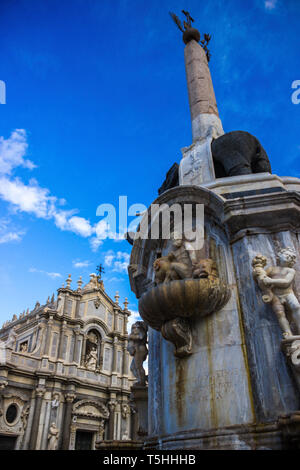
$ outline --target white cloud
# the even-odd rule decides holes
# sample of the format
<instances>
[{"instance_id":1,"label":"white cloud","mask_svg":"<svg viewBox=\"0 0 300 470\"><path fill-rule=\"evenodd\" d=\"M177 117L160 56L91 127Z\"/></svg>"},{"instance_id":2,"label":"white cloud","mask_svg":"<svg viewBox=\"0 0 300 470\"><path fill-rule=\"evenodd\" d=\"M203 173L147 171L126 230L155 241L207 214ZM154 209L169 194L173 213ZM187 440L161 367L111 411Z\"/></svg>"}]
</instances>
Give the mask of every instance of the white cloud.
<instances>
[{"instance_id":1,"label":"white cloud","mask_svg":"<svg viewBox=\"0 0 300 470\"><path fill-rule=\"evenodd\" d=\"M16 230L9 226L10 221L6 219L2 218L1 220L0 218L0 244L2 244L12 242L17 242L21 241L25 232L24 230Z\"/></svg>"},{"instance_id":2,"label":"white cloud","mask_svg":"<svg viewBox=\"0 0 300 470\"><path fill-rule=\"evenodd\" d=\"M13 241L21 241L22 237L22 236L24 232L8 232L5 234L0 234L0 244L1 244Z\"/></svg>"},{"instance_id":3,"label":"white cloud","mask_svg":"<svg viewBox=\"0 0 300 470\"><path fill-rule=\"evenodd\" d=\"M104 261L107 266L111 266L115 256L114 254L107 254L104 259Z\"/></svg>"},{"instance_id":4,"label":"white cloud","mask_svg":"<svg viewBox=\"0 0 300 470\"><path fill-rule=\"evenodd\" d=\"M123 278L117 277L112 277L104 280L106 281L104 282L123 282L124 280Z\"/></svg>"},{"instance_id":5,"label":"white cloud","mask_svg":"<svg viewBox=\"0 0 300 470\"><path fill-rule=\"evenodd\" d=\"M7 177L2 177L0 180L0 197L4 200L12 204L16 210L33 214L39 218L49 218L52 211L55 205L56 198L49 195L49 190L45 188L40 187L35 180L30 180L29 185L25 185L18 177L10 181Z\"/></svg>"},{"instance_id":6,"label":"white cloud","mask_svg":"<svg viewBox=\"0 0 300 470\"><path fill-rule=\"evenodd\" d=\"M109 226L106 220L104 219L100 221L95 225L95 232L97 237L101 239L105 239L109 234Z\"/></svg>"},{"instance_id":7,"label":"white cloud","mask_svg":"<svg viewBox=\"0 0 300 470\"><path fill-rule=\"evenodd\" d=\"M74 260L73 262L73 266L76 268L82 268L87 267L91 265L91 262L87 261L78 261Z\"/></svg>"},{"instance_id":8,"label":"white cloud","mask_svg":"<svg viewBox=\"0 0 300 470\"><path fill-rule=\"evenodd\" d=\"M83 237L89 237L93 233L93 229L89 221L83 218L84 217L72 216L68 221L69 226L69 230L70 230L82 236Z\"/></svg>"},{"instance_id":9,"label":"white cloud","mask_svg":"<svg viewBox=\"0 0 300 470\"><path fill-rule=\"evenodd\" d=\"M26 131L23 129L17 129L12 132L10 137L7 140L0 136L0 174L5 175L10 175L13 169L20 166L30 169L36 168L35 167L34 163L29 160L24 159L27 149L28 145L26 139Z\"/></svg>"},{"instance_id":10,"label":"white cloud","mask_svg":"<svg viewBox=\"0 0 300 470\"><path fill-rule=\"evenodd\" d=\"M98 250L99 246L101 246L103 243L104 242L100 239L96 237L91 237L89 241L90 241L90 245L93 252L96 252Z\"/></svg>"},{"instance_id":11,"label":"white cloud","mask_svg":"<svg viewBox=\"0 0 300 470\"><path fill-rule=\"evenodd\" d=\"M53 272L49 272L42 270L41 270L34 268L29 268L29 272L34 273L39 273L44 274L53 279L60 278L63 276L59 273Z\"/></svg>"},{"instance_id":12,"label":"white cloud","mask_svg":"<svg viewBox=\"0 0 300 470\"><path fill-rule=\"evenodd\" d=\"M277 0L265 0L265 8L269 10L275 9L277 5Z\"/></svg>"},{"instance_id":13,"label":"white cloud","mask_svg":"<svg viewBox=\"0 0 300 470\"><path fill-rule=\"evenodd\" d=\"M53 220L54 224L61 230L66 231L70 231L85 238L90 238L91 250L96 251L102 245L103 241L107 236L114 238L106 221L102 220L96 224L92 225L88 219L75 215L78 211L76 209L68 210L63 210L59 207L66 204L65 199L51 195L49 188L42 188L35 179L31 179L27 185L20 178L11 176L12 169L21 166L30 169L36 168L34 163L24 158L28 147L25 130L21 129L16 129L7 140L0 136L0 198L9 203L12 209L17 212L23 212L35 215L38 218ZM9 234L3 239L8 240ZM9 237L13 238L12 233Z\"/></svg>"},{"instance_id":14,"label":"white cloud","mask_svg":"<svg viewBox=\"0 0 300 470\"><path fill-rule=\"evenodd\" d=\"M127 272L127 268L129 263L130 256L128 253L119 251L116 253L112 250L110 250L105 256L104 261L105 265L112 268L112 271L121 273L123 272Z\"/></svg>"}]
</instances>

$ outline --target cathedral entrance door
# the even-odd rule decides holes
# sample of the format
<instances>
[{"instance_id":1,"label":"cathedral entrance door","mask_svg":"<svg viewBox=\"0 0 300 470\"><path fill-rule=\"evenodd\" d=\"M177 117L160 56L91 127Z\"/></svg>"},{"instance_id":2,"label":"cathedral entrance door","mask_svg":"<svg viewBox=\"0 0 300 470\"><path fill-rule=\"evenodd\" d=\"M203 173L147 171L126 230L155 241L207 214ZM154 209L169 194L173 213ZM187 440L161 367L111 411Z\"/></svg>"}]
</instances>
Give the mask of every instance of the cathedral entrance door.
<instances>
[{"instance_id":1,"label":"cathedral entrance door","mask_svg":"<svg viewBox=\"0 0 300 470\"><path fill-rule=\"evenodd\" d=\"M90 432L81 430L77 430L76 433L75 450L91 450L92 448L93 440L94 436L94 432Z\"/></svg>"}]
</instances>

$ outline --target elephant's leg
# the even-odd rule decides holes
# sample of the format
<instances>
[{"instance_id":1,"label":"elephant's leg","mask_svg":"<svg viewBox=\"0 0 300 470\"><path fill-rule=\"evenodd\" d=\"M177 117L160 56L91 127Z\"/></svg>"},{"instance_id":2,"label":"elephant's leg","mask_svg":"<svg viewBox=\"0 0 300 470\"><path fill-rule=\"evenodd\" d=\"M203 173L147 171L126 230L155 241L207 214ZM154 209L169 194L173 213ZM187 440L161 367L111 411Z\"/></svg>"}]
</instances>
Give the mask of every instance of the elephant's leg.
<instances>
[{"instance_id":1,"label":"elephant's leg","mask_svg":"<svg viewBox=\"0 0 300 470\"><path fill-rule=\"evenodd\" d=\"M223 160L222 163L225 169L227 176L234 176L248 174L252 173L251 164L250 162L245 155L240 152L235 151L228 156L223 156Z\"/></svg>"}]
</instances>

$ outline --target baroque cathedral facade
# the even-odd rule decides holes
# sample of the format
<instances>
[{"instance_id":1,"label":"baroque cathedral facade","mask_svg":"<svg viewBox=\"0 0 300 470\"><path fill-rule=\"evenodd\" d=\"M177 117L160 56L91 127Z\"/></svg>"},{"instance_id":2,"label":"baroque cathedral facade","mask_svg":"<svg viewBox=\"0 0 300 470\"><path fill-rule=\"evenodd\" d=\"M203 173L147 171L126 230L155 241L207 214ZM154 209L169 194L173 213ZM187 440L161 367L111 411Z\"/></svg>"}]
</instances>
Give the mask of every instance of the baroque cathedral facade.
<instances>
[{"instance_id":1,"label":"baroque cathedral facade","mask_svg":"<svg viewBox=\"0 0 300 470\"><path fill-rule=\"evenodd\" d=\"M35 308L5 323L0 331L0 449L52 449L94 449L97 442L105 440L128 440L132 437L134 405L130 400L130 391L134 378L129 369L130 357L127 348L128 341L127 324L130 313L127 307L128 303L126 298L122 309L119 303L119 297L117 293L114 302L105 291L103 281L91 273L89 282L85 286L80 278L76 289L71 288L71 276L66 280L66 285L58 289L57 298L48 299L45 305L36 304Z\"/></svg>"}]
</instances>

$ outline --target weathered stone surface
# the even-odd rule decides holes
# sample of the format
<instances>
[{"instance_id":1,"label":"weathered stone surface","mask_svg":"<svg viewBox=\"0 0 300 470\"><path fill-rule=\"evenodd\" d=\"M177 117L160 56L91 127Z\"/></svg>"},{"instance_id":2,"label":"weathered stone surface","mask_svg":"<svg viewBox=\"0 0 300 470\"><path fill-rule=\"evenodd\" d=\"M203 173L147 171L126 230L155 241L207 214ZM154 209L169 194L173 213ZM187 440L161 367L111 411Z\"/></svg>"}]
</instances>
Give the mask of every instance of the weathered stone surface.
<instances>
[{"instance_id":1,"label":"weathered stone surface","mask_svg":"<svg viewBox=\"0 0 300 470\"><path fill-rule=\"evenodd\" d=\"M236 449L285 448L283 431L278 424L278 416L294 413L299 407L299 395L290 365L281 348L281 332L271 308L262 301L260 289L252 277L252 259L259 251L266 255L271 265L275 264L275 254L279 247L292 246L299 254L300 198L298 193L288 190L287 185L297 186L298 181L262 174L230 178L230 191L235 192L234 178L238 178L239 189L245 185L251 186L252 177L256 189L267 189L269 181L282 191L235 198L226 200L201 187L185 186L174 188L161 195L155 202L171 204L178 202L205 203L205 240L211 240L208 244L215 254L219 271L232 290L231 298L224 308L208 317L195 319L191 325L192 339L192 355L186 358L174 358L173 346L164 340L159 333L149 328L149 434L145 446L167 449L204 449L225 448ZM159 252L161 257L168 253L169 244L159 245L160 241L143 241L133 247L132 258L137 266L143 265L145 279L141 285L140 295L151 287L150 281L154 275L151 266L154 260L152 253ZM300 291L300 267L298 257L295 266L296 273L294 290L299 299Z\"/></svg>"},{"instance_id":2,"label":"weathered stone surface","mask_svg":"<svg viewBox=\"0 0 300 470\"><path fill-rule=\"evenodd\" d=\"M210 73L205 52L201 46L194 40L192 40L186 45L184 53L185 57L186 72L190 106L191 116L192 120L200 114L210 114L212 113L218 116L218 111L214 92Z\"/></svg>"},{"instance_id":3,"label":"weathered stone surface","mask_svg":"<svg viewBox=\"0 0 300 470\"><path fill-rule=\"evenodd\" d=\"M183 157L180 163L179 170L179 185L197 185L214 180L214 169L211 151L211 145L212 137L208 136L204 139L198 140L189 147L182 149Z\"/></svg>"},{"instance_id":4,"label":"weathered stone surface","mask_svg":"<svg viewBox=\"0 0 300 470\"><path fill-rule=\"evenodd\" d=\"M290 246L293 241L290 234L286 232L275 235L262 234L245 237L233 243L233 251L239 288L239 296L242 310L249 365L251 374L254 397L254 403L257 419L262 421L275 419L279 414L287 413L299 408L299 397L289 368L280 347L281 339L281 332L276 318L270 306L262 301L259 289L254 280L249 274L251 270L251 263L255 253L262 252L275 263L275 251L274 240L285 245L282 246Z\"/></svg>"},{"instance_id":5,"label":"weathered stone surface","mask_svg":"<svg viewBox=\"0 0 300 470\"><path fill-rule=\"evenodd\" d=\"M206 431L201 429L195 429L188 431L178 432L174 434L161 436L159 440L152 438L147 439L144 445L145 450L156 448L162 450L234 450L280 450L285 449L283 436L285 427L280 427L276 421L269 424L242 426L234 426ZM296 424L290 432L286 432L287 435L292 432L296 434L295 438L299 441L297 434L298 428Z\"/></svg>"}]
</instances>

